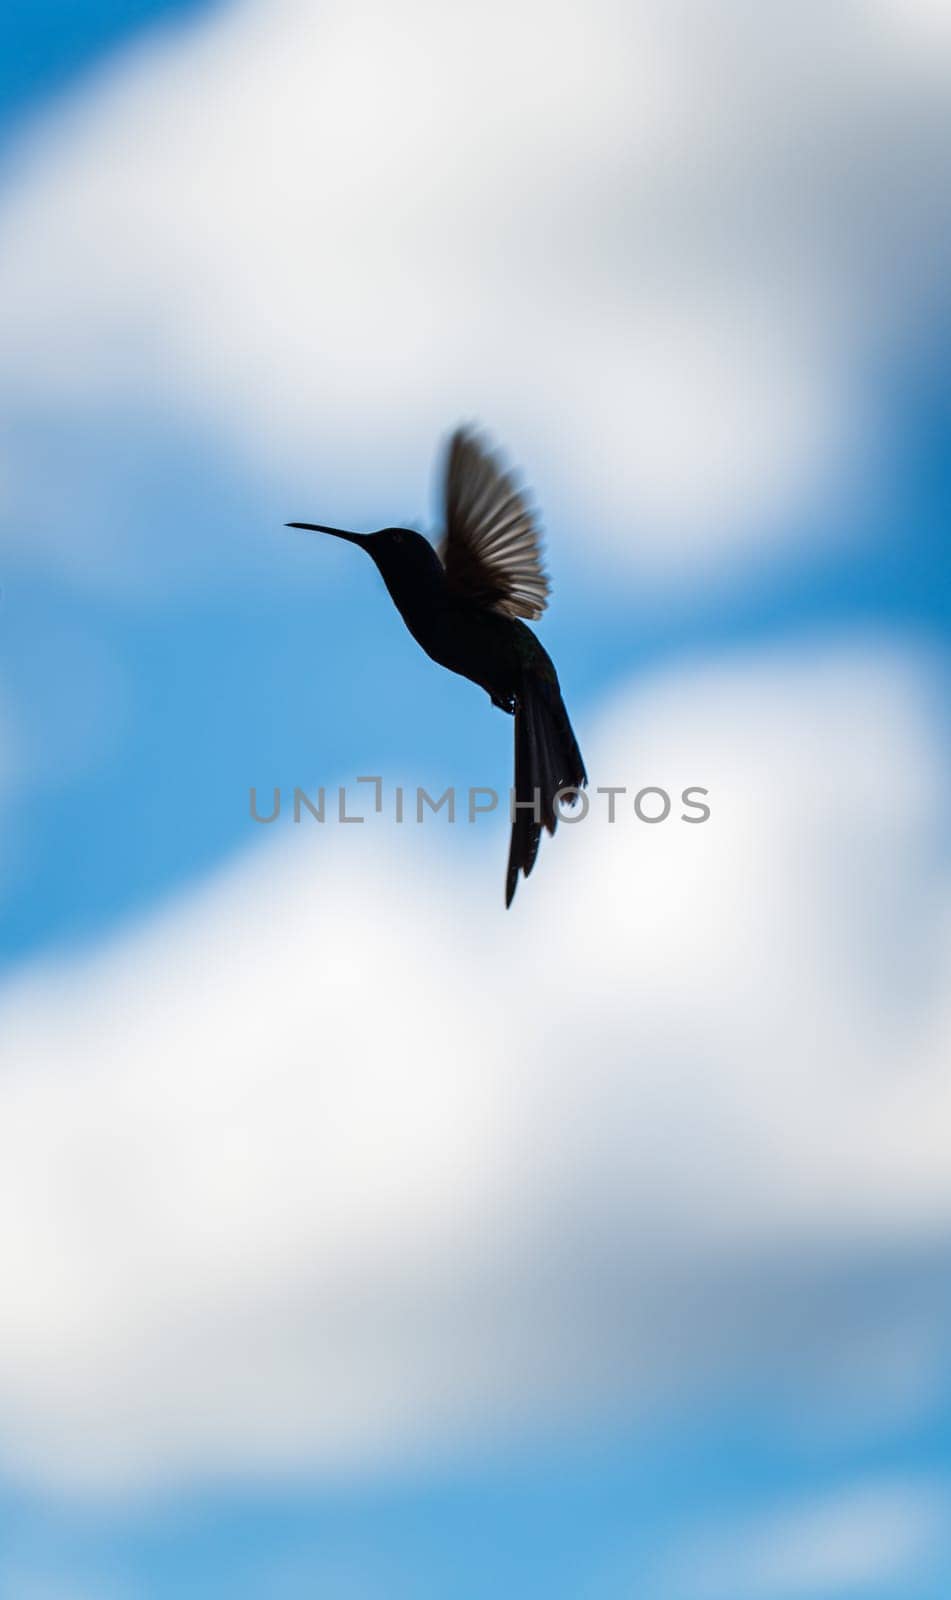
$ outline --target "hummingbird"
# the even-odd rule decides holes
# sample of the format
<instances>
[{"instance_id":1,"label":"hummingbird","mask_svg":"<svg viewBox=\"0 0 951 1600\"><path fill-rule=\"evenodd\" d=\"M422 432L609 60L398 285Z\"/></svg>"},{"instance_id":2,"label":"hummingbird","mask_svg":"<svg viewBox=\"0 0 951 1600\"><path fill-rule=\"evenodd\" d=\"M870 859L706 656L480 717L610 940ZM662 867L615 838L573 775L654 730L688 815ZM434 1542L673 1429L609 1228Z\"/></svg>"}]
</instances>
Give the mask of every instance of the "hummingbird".
<instances>
[{"instance_id":1,"label":"hummingbird","mask_svg":"<svg viewBox=\"0 0 951 1600\"><path fill-rule=\"evenodd\" d=\"M444 465L445 532L437 548L418 531L396 526L365 534L301 521L288 523L288 527L324 533L362 547L373 560L410 633L433 661L481 686L495 706L514 717L514 781L511 838L505 889L506 908L512 904L520 871L527 879L536 861L542 828L554 835L557 822L556 800L571 803L588 778L563 700L555 667L540 641L522 619L537 620L546 608L551 587L543 565L540 528L524 492L482 435L462 427L450 438Z\"/></svg>"}]
</instances>

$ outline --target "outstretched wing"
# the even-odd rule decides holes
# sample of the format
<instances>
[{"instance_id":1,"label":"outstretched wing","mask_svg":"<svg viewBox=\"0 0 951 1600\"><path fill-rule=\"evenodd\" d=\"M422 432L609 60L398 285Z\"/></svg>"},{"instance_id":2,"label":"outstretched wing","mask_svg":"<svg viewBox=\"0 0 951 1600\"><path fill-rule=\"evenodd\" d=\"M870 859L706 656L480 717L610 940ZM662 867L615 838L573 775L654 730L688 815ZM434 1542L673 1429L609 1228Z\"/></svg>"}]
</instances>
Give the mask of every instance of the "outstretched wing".
<instances>
[{"instance_id":1,"label":"outstretched wing","mask_svg":"<svg viewBox=\"0 0 951 1600\"><path fill-rule=\"evenodd\" d=\"M465 429L454 433L449 448L446 476L446 534L439 551L451 589L509 617L538 618L547 606L549 581L542 565L539 531L522 492L480 438Z\"/></svg>"}]
</instances>

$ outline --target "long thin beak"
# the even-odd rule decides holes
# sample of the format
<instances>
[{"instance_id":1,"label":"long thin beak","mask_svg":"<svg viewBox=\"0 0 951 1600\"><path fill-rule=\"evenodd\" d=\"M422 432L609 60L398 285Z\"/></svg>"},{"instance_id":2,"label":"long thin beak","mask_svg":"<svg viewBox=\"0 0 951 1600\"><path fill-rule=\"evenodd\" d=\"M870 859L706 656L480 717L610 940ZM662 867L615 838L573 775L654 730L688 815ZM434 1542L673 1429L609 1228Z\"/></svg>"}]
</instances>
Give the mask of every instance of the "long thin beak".
<instances>
[{"instance_id":1,"label":"long thin beak","mask_svg":"<svg viewBox=\"0 0 951 1600\"><path fill-rule=\"evenodd\" d=\"M322 525L317 525L300 522L291 522L285 525L291 528L322 532L359 545L365 545L368 536L357 532L348 531Z\"/></svg>"}]
</instances>

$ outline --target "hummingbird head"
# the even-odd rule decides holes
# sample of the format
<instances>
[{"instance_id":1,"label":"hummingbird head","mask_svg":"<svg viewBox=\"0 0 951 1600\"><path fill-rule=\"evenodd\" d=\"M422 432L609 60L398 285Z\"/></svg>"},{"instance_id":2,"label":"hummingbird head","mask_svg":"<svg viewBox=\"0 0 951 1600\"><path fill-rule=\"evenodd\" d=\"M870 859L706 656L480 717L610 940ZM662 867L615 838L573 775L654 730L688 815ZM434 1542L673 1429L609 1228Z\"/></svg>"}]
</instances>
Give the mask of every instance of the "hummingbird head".
<instances>
[{"instance_id":1,"label":"hummingbird head","mask_svg":"<svg viewBox=\"0 0 951 1600\"><path fill-rule=\"evenodd\" d=\"M363 536L365 547L381 569L386 565L407 567L429 566L434 552L429 540L415 530L397 527L391 527Z\"/></svg>"},{"instance_id":2,"label":"hummingbird head","mask_svg":"<svg viewBox=\"0 0 951 1600\"><path fill-rule=\"evenodd\" d=\"M441 561L431 542L416 530L392 527L369 533L359 533L326 526L294 522L286 526L325 533L363 547L374 561L398 606L408 590L426 588L442 581L444 573Z\"/></svg>"}]
</instances>

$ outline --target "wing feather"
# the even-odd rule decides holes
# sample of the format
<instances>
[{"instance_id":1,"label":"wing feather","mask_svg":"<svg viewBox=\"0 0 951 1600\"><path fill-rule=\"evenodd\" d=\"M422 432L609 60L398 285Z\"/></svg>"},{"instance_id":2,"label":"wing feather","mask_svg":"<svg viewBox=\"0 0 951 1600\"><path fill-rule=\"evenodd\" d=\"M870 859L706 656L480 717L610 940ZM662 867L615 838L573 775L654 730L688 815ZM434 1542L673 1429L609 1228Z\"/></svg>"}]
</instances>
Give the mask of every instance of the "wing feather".
<instances>
[{"instance_id":1,"label":"wing feather","mask_svg":"<svg viewBox=\"0 0 951 1600\"><path fill-rule=\"evenodd\" d=\"M468 430L458 430L450 441L446 473L446 534L439 551L452 589L509 617L538 618L546 608L550 585L542 564L540 531L523 492L481 438Z\"/></svg>"}]
</instances>

